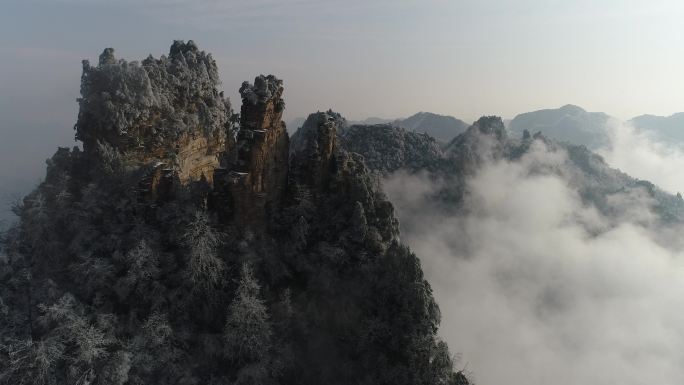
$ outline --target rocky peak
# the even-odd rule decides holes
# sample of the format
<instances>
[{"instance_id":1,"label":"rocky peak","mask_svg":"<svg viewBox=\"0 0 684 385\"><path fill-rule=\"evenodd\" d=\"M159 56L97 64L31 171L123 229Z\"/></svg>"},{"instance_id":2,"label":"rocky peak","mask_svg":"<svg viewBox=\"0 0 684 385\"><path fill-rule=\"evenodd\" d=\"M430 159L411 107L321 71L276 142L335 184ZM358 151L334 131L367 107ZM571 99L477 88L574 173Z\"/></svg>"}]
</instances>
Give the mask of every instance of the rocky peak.
<instances>
[{"instance_id":1,"label":"rocky peak","mask_svg":"<svg viewBox=\"0 0 684 385\"><path fill-rule=\"evenodd\" d=\"M183 40L175 40L170 48L170 52L169 53L171 57L186 56L189 54L194 55L201 55L203 54L193 40L189 40L186 44Z\"/></svg>"},{"instance_id":2,"label":"rocky peak","mask_svg":"<svg viewBox=\"0 0 684 385\"><path fill-rule=\"evenodd\" d=\"M481 133L487 135L491 135L495 136L499 140L503 140L507 137L505 126L502 119L497 116L482 116L474 123L472 127L476 128Z\"/></svg>"},{"instance_id":3,"label":"rocky peak","mask_svg":"<svg viewBox=\"0 0 684 385\"><path fill-rule=\"evenodd\" d=\"M318 112L310 115L300 129L293 135L291 149L292 169L297 173L296 177L301 182L318 190L324 185L335 168L336 136L338 131L346 125L346 120L338 113L330 110L326 112Z\"/></svg>"},{"instance_id":4,"label":"rocky peak","mask_svg":"<svg viewBox=\"0 0 684 385\"><path fill-rule=\"evenodd\" d=\"M347 125L346 119L336 112L329 110L326 112L320 112L310 114L302 125L293 136L290 149L291 153L300 153L303 151L310 150L310 147L329 147L334 145L334 137L330 137L331 133L336 134Z\"/></svg>"},{"instance_id":5,"label":"rocky peak","mask_svg":"<svg viewBox=\"0 0 684 385\"><path fill-rule=\"evenodd\" d=\"M284 89L282 80L278 79L272 75L264 76L263 74L256 77L253 85L246 81L242 85L239 91L243 101L243 113L245 107L261 105L266 106L272 101L278 112L282 113L284 109L284 102L282 98L282 94Z\"/></svg>"},{"instance_id":6,"label":"rocky peak","mask_svg":"<svg viewBox=\"0 0 684 385\"><path fill-rule=\"evenodd\" d=\"M101 54L99 56L98 66L112 65L116 64L116 60L114 54L114 49L112 48L105 48Z\"/></svg>"},{"instance_id":7,"label":"rocky peak","mask_svg":"<svg viewBox=\"0 0 684 385\"><path fill-rule=\"evenodd\" d=\"M278 144L285 147L286 153L288 146L288 137L282 117L284 109L284 102L282 98L283 88L282 81L272 75L266 76L260 75L255 78L254 85L244 81L240 89L242 100L240 119L240 129L237 135L238 153L236 171L257 174L263 172L264 166L272 166L263 162L267 153L272 152L272 147ZM255 186L256 191L261 191L263 186ZM282 159L278 159L278 163L282 163ZM284 163L287 164L287 156Z\"/></svg>"},{"instance_id":8,"label":"rocky peak","mask_svg":"<svg viewBox=\"0 0 684 385\"><path fill-rule=\"evenodd\" d=\"M461 169L468 173L474 173L486 160L498 159L505 155L509 150L506 130L502 118L495 116L482 116L469 127L467 131L459 135L446 147L445 151L451 163L458 164Z\"/></svg>"},{"instance_id":9,"label":"rocky peak","mask_svg":"<svg viewBox=\"0 0 684 385\"><path fill-rule=\"evenodd\" d=\"M229 102L217 88L219 81L216 64L211 55L199 50L194 42L174 41L167 56L156 59L151 56L141 62L116 59L113 48L106 48L99 57L98 66L91 66L88 60L83 61L83 69L78 119L75 126L76 138L83 142L84 151L95 161L100 160L103 147L109 147L129 160L142 164L160 164L163 168L175 170L182 183L203 178L211 181L214 168L219 165L219 155L231 144L232 136L225 133L231 129L233 114Z\"/></svg>"},{"instance_id":10,"label":"rocky peak","mask_svg":"<svg viewBox=\"0 0 684 385\"><path fill-rule=\"evenodd\" d=\"M218 190L232 202L229 209L231 215L238 221L249 225L264 222L267 213L277 207L284 195L287 185L289 138L282 117L284 106L282 81L272 75L266 76L261 75L256 78L253 85L245 81L240 89L242 101L240 120L240 128L237 135L237 158L230 169L220 170L221 180Z\"/></svg>"}]
</instances>

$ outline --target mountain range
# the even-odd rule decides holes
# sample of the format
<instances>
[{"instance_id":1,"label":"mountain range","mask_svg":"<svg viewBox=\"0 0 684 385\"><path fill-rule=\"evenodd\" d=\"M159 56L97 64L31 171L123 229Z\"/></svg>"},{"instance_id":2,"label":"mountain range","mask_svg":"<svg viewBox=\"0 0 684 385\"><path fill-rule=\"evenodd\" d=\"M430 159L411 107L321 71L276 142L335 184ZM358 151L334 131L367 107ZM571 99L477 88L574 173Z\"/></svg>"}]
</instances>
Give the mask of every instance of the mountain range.
<instances>
[{"instance_id":1,"label":"mountain range","mask_svg":"<svg viewBox=\"0 0 684 385\"><path fill-rule=\"evenodd\" d=\"M558 108L545 109L523 113L516 116L512 119L504 122L511 136L522 136L526 130L531 134L538 132L549 138L567 143L586 146L595 150L609 145L611 132L610 124L621 124L620 120L602 112L589 112L578 106L569 104ZM426 112L420 112L404 119L393 119L371 118L359 121L350 121L349 124L365 125L384 124L390 124L420 133L425 133L431 136L443 144L449 143L456 135L464 132L469 125L458 118ZM639 131L647 134L661 141L678 144L684 143L684 113L676 113L669 116L641 115L624 122L632 126ZM301 118L292 122L292 127L301 125Z\"/></svg>"},{"instance_id":2,"label":"mountain range","mask_svg":"<svg viewBox=\"0 0 684 385\"><path fill-rule=\"evenodd\" d=\"M45 180L14 209L20 220L3 235L0 269L0 383L15 384L406 384L465 385L473 383L457 364L458 341L450 348L439 334L441 312L418 256L402 240L400 231L423 225L398 216L382 182L396 173L424 176L438 187L426 194L439 212L468 213L474 196L471 182L488 164L524 162L526 176L560 180L577 190L577 197L597 220L585 226L589 238L616 228L634 200L647 201L656 217L638 218L664 225L684 223L684 200L613 168L591 150L608 140L601 128L610 117L571 105L519 115L507 127L499 116L483 116L470 125L452 117L421 112L405 120L350 122L332 110L310 114L290 136L282 119L285 106L283 81L270 74L241 85L239 113L219 89L219 71L213 58L193 42L174 41L167 55L135 62L115 58L113 48L104 49L96 65L84 60L76 135L82 147L59 148L47 162ZM642 130L665 130L677 120L636 119Z\"/></svg>"},{"instance_id":3,"label":"mountain range","mask_svg":"<svg viewBox=\"0 0 684 385\"><path fill-rule=\"evenodd\" d=\"M409 117L401 119L388 119L373 117L358 121L349 120L348 124L353 125L366 125L389 124L400 127L419 133L426 133L442 143L447 143L457 135L467 130L468 124L461 120L451 116L443 115L427 112L419 112ZM304 120L303 118L295 118L287 125L290 127L300 127Z\"/></svg>"},{"instance_id":4,"label":"mountain range","mask_svg":"<svg viewBox=\"0 0 684 385\"><path fill-rule=\"evenodd\" d=\"M629 121L637 130L648 133L663 141L673 143L684 143L684 113L680 112L666 117L653 115L643 115L633 118Z\"/></svg>"},{"instance_id":5,"label":"mountain range","mask_svg":"<svg viewBox=\"0 0 684 385\"><path fill-rule=\"evenodd\" d=\"M588 112L578 106L566 105L556 109L548 109L525 113L516 116L509 124L509 129L512 135L521 137L525 129L532 133L539 132L550 138L570 143L584 145L594 150L609 143L609 137L606 125L611 117L604 113Z\"/></svg>"}]
</instances>

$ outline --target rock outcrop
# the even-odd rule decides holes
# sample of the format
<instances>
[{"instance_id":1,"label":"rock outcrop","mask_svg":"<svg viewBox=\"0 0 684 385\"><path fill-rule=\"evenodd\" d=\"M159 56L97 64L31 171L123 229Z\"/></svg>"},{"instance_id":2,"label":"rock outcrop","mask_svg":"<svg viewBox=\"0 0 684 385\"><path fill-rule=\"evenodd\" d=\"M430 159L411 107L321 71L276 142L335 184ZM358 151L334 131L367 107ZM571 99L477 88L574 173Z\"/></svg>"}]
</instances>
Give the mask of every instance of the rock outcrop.
<instances>
[{"instance_id":1,"label":"rock outcrop","mask_svg":"<svg viewBox=\"0 0 684 385\"><path fill-rule=\"evenodd\" d=\"M471 125L463 134L459 135L450 142L445 149L446 156L450 158L450 163L458 165L461 170L467 173L473 173L483 164L488 161L499 159L507 155L511 150L503 121L500 117L492 116L483 116Z\"/></svg>"},{"instance_id":2,"label":"rock outcrop","mask_svg":"<svg viewBox=\"0 0 684 385\"><path fill-rule=\"evenodd\" d=\"M240 128L237 134L237 157L229 168L220 172L220 180L217 184L217 190L226 198L226 202L217 202L217 207L225 212L226 207L220 207L225 204L235 220L249 226L263 223L268 213L278 206L282 200L287 186L289 138L282 117L284 106L282 81L271 75L267 76L260 75L255 79L254 86L245 81L240 90L242 101L240 120Z\"/></svg>"},{"instance_id":3,"label":"rock outcrop","mask_svg":"<svg viewBox=\"0 0 684 385\"><path fill-rule=\"evenodd\" d=\"M336 138L338 130L346 126L346 120L339 114L332 111L318 112L309 116L301 127L292 137L291 156L292 169L297 171L296 179L318 191L329 182L330 176L336 169L335 157L336 153Z\"/></svg>"},{"instance_id":4,"label":"rock outcrop","mask_svg":"<svg viewBox=\"0 0 684 385\"><path fill-rule=\"evenodd\" d=\"M231 129L234 118L229 102L217 88L219 81L216 64L211 55L199 50L193 42L174 41L167 56L156 59L151 56L141 62L129 62L115 58L113 49L107 47L100 56L98 66L91 66L87 60L83 60L83 68L79 116L75 127L77 139L82 141L84 150L94 162L99 160L103 147L110 147L129 160L142 164L162 162L165 168L174 169L183 184L203 177L210 182L213 177L213 170L220 165L220 157L232 144L232 135L226 135Z\"/></svg>"}]
</instances>

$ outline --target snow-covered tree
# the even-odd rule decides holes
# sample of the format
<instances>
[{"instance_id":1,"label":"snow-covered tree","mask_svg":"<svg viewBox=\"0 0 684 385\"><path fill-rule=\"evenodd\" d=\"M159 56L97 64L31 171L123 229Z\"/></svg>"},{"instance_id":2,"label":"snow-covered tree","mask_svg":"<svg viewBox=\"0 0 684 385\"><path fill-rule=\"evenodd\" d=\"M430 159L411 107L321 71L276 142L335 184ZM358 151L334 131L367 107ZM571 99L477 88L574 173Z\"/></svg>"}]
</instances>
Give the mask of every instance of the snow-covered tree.
<instances>
[{"instance_id":1,"label":"snow-covered tree","mask_svg":"<svg viewBox=\"0 0 684 385\"><path fill-rule=\"evenodd\" d=\"M26 340L17 340L0 344L0 384L33 385L51 384L54 380L54 371L59 362L63 359L63 355L65 350L65 344L58 338L51 337L38 341Z\"/></svg>"},{"instance_id":2,"label":"snow-covered tree","mask_svg":"<svg viewBox=\"0 0 684 385\"><path fill-rule=\"evenodd\" d=\"M212 287L218 284L222 276L225 266L223 262L217 255L218 247L221 243L221 234L212 227L207 217L204 213L198 211L193 219L186 229L183 239L185 244L189 251L189 258L188 266L190 279L194 284L207 287Z\"/></svg>"},{"instance_id":3,"label":"snow-covered tree","mask_svg":"<svg viewBox=\"0 0 684 385\"><path fill-rule=\"evenodd\" d=\"M125 257L125 262L127 266L127 273L117 281L115 289L121 299L125 299L131 292L135 292L142 296L149 295L153 285L160 273L159 264L158 259L154 251L145 240L141 240L136 247L129 251Z\"/></svg>"},{"instance_id":4,"label":"snow-covered tree","mask_svg":"<svg viewBox=\"0 0 684 385\"><path fill-rule=\"evenodd\" d=\"M230 359L241 364L257 362L265 360L271 346L272 329L266 306L260 296L260 287L249 265L243 264L240 283L235 297L230 306L224 332L226 344L226 352Z\"/></svg>"}]
</instances>

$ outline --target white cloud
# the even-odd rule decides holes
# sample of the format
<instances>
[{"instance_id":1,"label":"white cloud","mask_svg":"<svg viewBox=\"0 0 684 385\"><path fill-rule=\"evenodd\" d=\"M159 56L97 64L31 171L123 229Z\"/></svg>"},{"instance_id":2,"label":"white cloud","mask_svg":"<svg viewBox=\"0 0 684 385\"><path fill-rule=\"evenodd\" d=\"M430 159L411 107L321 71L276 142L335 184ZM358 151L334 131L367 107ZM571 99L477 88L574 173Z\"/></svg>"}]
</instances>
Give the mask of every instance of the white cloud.
<instances>
[{"instance_id":1,"label":"white cloud","mask_svg":"<svg viewBox=\"0 0 684 385\"><path fill-rule=\"evenodd\" d=\"M607 128L611 138L611 142L609 146L598 151L612 167L618 168L634 177L647 180L672 193L684 192L684 149L681 144L664 142L648 135L647 132L639 132L629 124L613 120L608 123Z\"/></svg>"},{"instance_id":2,"label":"white cloud","mask_svg":"<svg viewBox=\"0 0 684 385\"><path fill-rule=\"evenodd\" d=\"M396 174L385 183L385 189L397 208L403 229L403 237L421 259L427 276L433 287L443 315L441 332L455 353L460 351L478 383L493 385L502 384L557 385L574 384L681 384L684 378L684 262L682 249L672 245L665 247L648 215L651 202L637 193L613 196L609 201L619 207L632 206L632 213L618 219L605 217L581 201L577 192L558 175L531 173L531 168L541 162L555 167L562 162L563 153L551 153L540 146L517 162L499 162L486 165L468 184L467 213L450 213L439 206L430 196L443 182L432 183L426 175Z\"/></svg>"}]
</instances>

